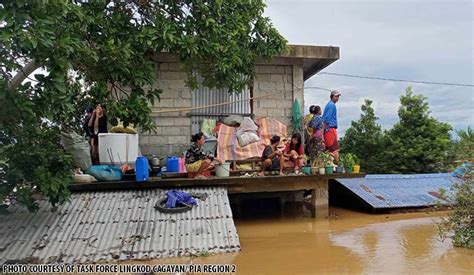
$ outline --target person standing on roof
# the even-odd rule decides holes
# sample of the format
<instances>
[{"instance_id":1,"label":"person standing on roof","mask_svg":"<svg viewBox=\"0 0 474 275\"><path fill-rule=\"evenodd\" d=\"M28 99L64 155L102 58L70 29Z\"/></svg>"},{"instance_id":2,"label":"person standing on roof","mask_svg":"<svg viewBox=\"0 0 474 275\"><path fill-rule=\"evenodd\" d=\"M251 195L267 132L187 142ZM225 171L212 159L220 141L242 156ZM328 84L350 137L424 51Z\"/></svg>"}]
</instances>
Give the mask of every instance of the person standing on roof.
<instances>
[{"instance_id":1,"label":"person standing on roof","mask_svg":"<svg viewBox=\"0 0 474 275\"><path fill-rule=\"evenodd\" d=\"M313 134L313 128L309 127L309 124L313 118L313 117L315 113L315 105L311 105L309 109L309 113L305 116L304 120L305 128L305 143L307 144L311 138Z\"/></svg>"},{"instance_id":2,"label":"person standing on roof","mask_svg":"<svg viewBox=\"0 0 474 275\"><path fill-rule=\"evenodd\" d=\"M99 155L99 148L98 135L101 133L108 133L107 126L107 117L105 113L106 108L104 104L97 104L95 109L94 109L90 118L88 122L88 126L90 135L91 143L91 150L92 164L96 165L100 164Z\"/></svg>"},{"instance_id":3,"label":"person standing on roof","mask_svg":"<svg viewBox=\"0 0 474 275\"><path fill-rule=\"evenodd\" d=\"M332 155L337 163L339 162L339 146L337 134L337 129L338 125L337 120L337 111L336 104L338 101L341 93L335 90L330 92L330 100L325 106L322 118L323 122L324 136L324 140L327 153L328 151Z\"/></svg>"},{"instance_id":4,"label":"person standing on roof","mask_svg":"<svg viewBox=\"0 0 474 275\"><path fill-rule=\"evenodd\" d=\"M323 133L323 122L321 114L322 114L320 106L315 106L314 110L314 114L312 119L309 123L308 127L312 129L312 135L306 147L306 153L308 157L312 160L316 159L325 151L325 147Z\"/></svg>"}]
</instances>

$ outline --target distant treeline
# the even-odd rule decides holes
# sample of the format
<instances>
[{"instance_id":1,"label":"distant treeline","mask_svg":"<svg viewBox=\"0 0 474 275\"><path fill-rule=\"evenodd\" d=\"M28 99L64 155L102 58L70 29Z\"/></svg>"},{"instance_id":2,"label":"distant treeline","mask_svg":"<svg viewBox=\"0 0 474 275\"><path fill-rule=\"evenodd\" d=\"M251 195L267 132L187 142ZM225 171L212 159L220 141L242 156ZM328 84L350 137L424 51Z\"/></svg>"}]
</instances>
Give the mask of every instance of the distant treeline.
<instances>
[{"instance_id":1,"label":"distant treeline","mask_svg":"<svg viewBox=\"0 0 474 275\"><path fill-rule=\"evenodd\" d=\"M351 125L341 140L341 153L355 153L360 159L361 168L367 173L422 173L445 172L452 169L462 160L474 160L474 134L471 128L456 131L458 139L454 139L450 133L454 129L448 123L440 122L433 118L430 114L427 98L422 95L413 93L412 88L408 87L404 95L400 96L400 106L398 110L399 121L389 130L383 130L377 122L378 118L372 106L372 101L367 98L361 108L362 114L358 121L351 121Z\"/></svg>"}]
</instances>

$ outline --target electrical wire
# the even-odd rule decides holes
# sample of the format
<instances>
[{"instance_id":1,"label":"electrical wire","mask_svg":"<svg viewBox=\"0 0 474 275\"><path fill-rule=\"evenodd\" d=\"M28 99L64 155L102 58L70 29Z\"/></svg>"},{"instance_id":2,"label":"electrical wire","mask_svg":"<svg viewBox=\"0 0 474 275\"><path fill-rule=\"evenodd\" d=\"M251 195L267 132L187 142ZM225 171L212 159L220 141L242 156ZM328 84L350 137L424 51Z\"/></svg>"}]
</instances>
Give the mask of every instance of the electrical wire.
<instances>
[{"instance_id":1,"label":"electrical wire","mask_svg":"<svg viewBox=\"0 0 474 275\"><path fill-rule=\"evenodd\" d=\"M317 89L331 92L332 90L324 88L312 86L308 86L310 87L304 87L304 89Z\"/></svg>"},{"instance_id":2,"label":"electrical wire","mask_svg":"<svg viewBox=\"0 0 474 275\"><path fill-rule=\"evenodd\" d=\"M390 81L399 82L416 83L423 84L436 85L453 86L470 87L474 87L474 85L472 84L450 83L444 82L432 82L426 81L410 80L396 79L388 78L384 78L368 76L357 75L345 74L326 72L321 72L317 74L320 75L329 75L347 77L358 78L376 80Z\"/></svg>"}]
</instances>

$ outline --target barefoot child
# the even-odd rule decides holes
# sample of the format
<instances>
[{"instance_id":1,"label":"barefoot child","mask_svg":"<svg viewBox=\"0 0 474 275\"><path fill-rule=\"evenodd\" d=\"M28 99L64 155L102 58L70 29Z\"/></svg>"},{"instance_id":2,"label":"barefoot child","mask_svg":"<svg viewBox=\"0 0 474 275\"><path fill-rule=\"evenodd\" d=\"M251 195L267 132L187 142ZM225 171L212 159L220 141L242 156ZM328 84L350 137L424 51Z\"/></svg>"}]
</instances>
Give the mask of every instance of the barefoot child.
<instances>
[{"instance_id":1,"label":"barefoot child","mask_svg":"<svg viewBox=\"0 0 474 275\"><path fill-rule=\"evenodd\" d=\"M283 152L277 148L280 142L280 137L275 135L270 140L271 144L266 146L262 154L262 169L260 173L259 172L259 176L264 176L264 172L268 170L274 170L279 169L281 174L282 173L284 161Z\"/></svg>"}]
</instances>

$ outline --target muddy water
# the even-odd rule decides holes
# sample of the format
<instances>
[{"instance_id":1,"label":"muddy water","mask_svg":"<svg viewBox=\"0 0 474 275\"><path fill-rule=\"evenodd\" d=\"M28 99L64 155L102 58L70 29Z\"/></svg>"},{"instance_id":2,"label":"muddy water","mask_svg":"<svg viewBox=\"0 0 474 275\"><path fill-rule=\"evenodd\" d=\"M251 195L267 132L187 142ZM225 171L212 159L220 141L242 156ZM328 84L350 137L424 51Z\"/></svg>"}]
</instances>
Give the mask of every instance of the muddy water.
<instances>
[{"instance_id":1,"label":"muddy water","mask_svg":"<svg viewBox=\"0 0 474 275\"><path fill-rule=\"evenodd\" d=\"M308 217L291 215L269 218L248 218L236 220L237 229L239 234L242 248L241 252L196 258L181 258L153 261L153 263L220 263L236 264L238 274L309 274L324 273L411 274L415 273L422 274L474 274L474 250L453 248L449 240L441 242L438 238L434 221L446 213L415 213L374 215L336 208L330 208L331 215L330 219L316 221Z\"/></svg>"}]
</instances>

